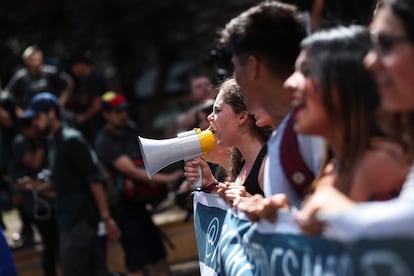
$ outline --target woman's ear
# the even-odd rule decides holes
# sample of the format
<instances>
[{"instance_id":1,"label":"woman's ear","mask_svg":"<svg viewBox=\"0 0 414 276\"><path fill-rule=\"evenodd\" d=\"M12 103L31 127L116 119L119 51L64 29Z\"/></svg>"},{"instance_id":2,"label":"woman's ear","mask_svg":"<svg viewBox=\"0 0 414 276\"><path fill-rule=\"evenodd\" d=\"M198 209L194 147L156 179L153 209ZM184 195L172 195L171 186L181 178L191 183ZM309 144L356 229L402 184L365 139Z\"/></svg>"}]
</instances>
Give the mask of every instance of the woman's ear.
<instances>
[{"instance_id":1,"label":"woman's ear","mask_svg":"<svg viewBox=\"0 0 414 276\"><path fill-rule=\"evenodd\" d=\"M248 122L249 118L249 114L248 111L242 111L239 115L239 124L238 122L239 127L244 125Z\"/></svg>"}]
</instances>

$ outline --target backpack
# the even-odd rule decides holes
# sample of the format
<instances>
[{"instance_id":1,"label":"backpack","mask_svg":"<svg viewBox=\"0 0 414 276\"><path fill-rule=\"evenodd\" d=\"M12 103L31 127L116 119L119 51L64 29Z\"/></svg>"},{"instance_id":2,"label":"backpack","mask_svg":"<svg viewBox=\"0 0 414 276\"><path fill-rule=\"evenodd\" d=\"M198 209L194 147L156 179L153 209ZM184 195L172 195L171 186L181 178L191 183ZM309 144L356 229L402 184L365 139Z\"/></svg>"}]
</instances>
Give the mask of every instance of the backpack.
<instances>
[{"instance_id":1,"label":"backpack","mask_svg":"<svg viewBox=\"0 0 414 276\"><path fill-rule=\"evenodd\" d=\"M167 196L168 190L166 185L161 185L159 184L155 185L147 183L138 183L137 181L130 178L122 173L118 172L114 172L115 181L117 186L118 190L126 200L139 204L145 204L156 205L159 203ZM132 160L137 167L143 168L144 164L142 159L138 159L136 160Z\"/></svg>"}]
</instances>

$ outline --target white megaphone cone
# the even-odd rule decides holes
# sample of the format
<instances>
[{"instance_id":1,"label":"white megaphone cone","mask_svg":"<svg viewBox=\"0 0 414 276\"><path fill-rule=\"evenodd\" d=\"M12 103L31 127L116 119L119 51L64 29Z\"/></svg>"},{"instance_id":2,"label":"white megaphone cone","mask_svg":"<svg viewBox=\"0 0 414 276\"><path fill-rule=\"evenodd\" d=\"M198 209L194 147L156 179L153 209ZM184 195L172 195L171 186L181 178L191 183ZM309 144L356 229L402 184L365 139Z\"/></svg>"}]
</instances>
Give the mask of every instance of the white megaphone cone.
<instances>
[{"instance_id":1,"label":"white megaphone cone","mask_svg":"<svg viewBox=\"0 0 414 276\"><path fill-rule=\"evenodd\" d=\"M202 131L198 128L192 130L177 134L177 137L169 139L157 140L138 137L141 152L144 162L146 172L149 178L150 178L161 169L171 164L181 160L187 161L202 156L204 156L209 152L215 148L215 139L213 133L209 130ZM199 168L200 179L192 185L195 187L201 187L201 168Z\"/></svg>"}]
</instances>

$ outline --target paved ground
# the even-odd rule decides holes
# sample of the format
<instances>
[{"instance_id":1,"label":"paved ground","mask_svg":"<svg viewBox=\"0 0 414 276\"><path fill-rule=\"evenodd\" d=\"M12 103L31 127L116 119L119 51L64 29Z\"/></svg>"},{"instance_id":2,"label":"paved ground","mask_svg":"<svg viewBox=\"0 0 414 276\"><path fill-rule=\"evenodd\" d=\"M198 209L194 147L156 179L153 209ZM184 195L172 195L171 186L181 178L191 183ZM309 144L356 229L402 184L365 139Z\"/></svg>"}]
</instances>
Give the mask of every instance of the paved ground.
<instances>
[{"instance_id":1,"label":"paved ground","mask_svg":"<svg viewBox=\"0 0 414 276\"><path fill-rule=\"evenodd\" d=\"M35 234L36 245L32 247L20 249L12 249L12 252L18 272L19 276L42 276L40 261L40 257L42 248L39 234ZM199 269L198 260L193 260L171 264L172 276L199 276ZM14 246L13 237L13 233L18 233L20 229L20 221L18 220L16 211L12 210L12 211L3 213L3 217L7 228L4 232L6 238L11 246L12 247ZM108 266L117 267L123 267L119 264L119 260L114 260L112 257L112 262ZM117 246L113 249L113 256L119 256L123 254L118 254L121 247Z\"/></svg>"}]
</instances>

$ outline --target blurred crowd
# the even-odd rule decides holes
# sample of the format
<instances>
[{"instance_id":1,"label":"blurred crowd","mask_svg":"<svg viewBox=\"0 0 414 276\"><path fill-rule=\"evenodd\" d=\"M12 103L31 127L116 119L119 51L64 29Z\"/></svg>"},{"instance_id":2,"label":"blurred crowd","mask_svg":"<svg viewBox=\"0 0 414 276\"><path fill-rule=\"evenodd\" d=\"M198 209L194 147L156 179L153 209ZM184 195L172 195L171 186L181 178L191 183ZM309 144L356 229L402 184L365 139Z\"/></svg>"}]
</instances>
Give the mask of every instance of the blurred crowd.
<instances>
[{"instance_id":1,"label":"blurred crowd","mask_svg":"<svg viewBox=\"0 0 414 276\"><path fill-rule=\"evenodd\" d=\"M414 220L411 209L413 147L412 114L414 103L412 77L414 59L413 40L414 2L410 0L380 0L373 11L371 25L338 25L322 28L324 0L308 1L264 1L252 7L229 21L219 33L220 47L228 52L233 68L224 81L212 78L211 72L188 74L188 97L171 126L165 127L164 139L194 128L212 130L216 143L215 149L201 158L184 162L173 168L159 172L149 179L144 168L143 154L138 147L139 128L129 115L131 106L124 94L115 90L87 55L72 56L67 72L44 63L42 50L35 46L28 46L22 54L23 65L3 87L0 102L1 151L0 162L0 208L4 210L17 209L22 223L22 231L14 236L21 247L33 244L33 225L39 231L43 245L43 267L46 275L57 275L56 262L65 275L106 275L105 256L106 240L120 241L124 251L128 275L143 275L148 268L156 275L170 275L162 234L151 218L154 208L173 191L177 202L186 207L188 197L193 191L193 184L201 178L201 191L219 195L233 208L243 211L253 223L262 220L276 221L278 209L294 210L296 220L305 235L321 235L346 241L369 237L412 237L411 227ZM402 226L397 230L391 226L396 223Z\"/></svg>"},{"instance_id":2,"label":"blurred crowd","mask_svg":"<svg viewBox=\"0 0 414 276\"><path fill-rule=\"evenodd\" d=\"M75 55L70 58L67 72L45 63L42 50L36 46L28 46L22 54L23 65L2 88L0 104L1 151L1 195L0 210L6 211L16 208L22 226L19 233L12 233L13 241L11 248L16 249L35 246L35 227L40 235L43 248L42 266L46 275L57 275L56 264L60 258L60 266L66 275L92 275L96 272L105 273L105 236L113 240L120 240L124 248L128 272L140 274L150 263L158 275L167 275L169 270L166 260L166 251L163 241L163 235L152 221L151 215L161 203L169 200L168 193L174 193L183 179L183 168L167 173L158 173L150 180L145 172L137 138L139 131L127 112L131 107L123 94L114 91L104 74L95 68L88 54ZM208 98L214 97L212 84L207 74L196 74L188 78L191 93L173 131L199 125L203 117L197 117L197 110L190 108ZM5 222L1 219L2 229L8 228Z\"/></svg>"}]
</instances>

